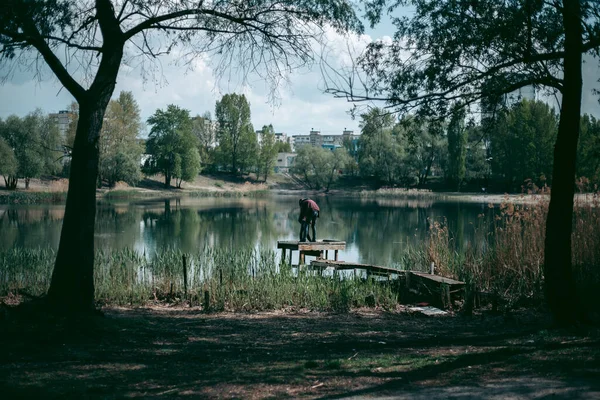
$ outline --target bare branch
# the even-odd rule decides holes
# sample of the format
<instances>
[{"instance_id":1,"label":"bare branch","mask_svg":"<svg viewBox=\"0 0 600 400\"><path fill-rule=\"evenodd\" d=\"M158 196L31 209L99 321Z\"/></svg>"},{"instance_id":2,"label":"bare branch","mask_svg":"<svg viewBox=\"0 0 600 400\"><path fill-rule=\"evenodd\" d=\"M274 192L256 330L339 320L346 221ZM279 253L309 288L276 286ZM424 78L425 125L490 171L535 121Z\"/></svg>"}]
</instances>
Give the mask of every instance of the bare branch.
<instances>
[{"instance_id":1,"label":"bare branch","mask_svg":"<svg viewBox=\"0 0 600 400\"><path fill-rule=\"evenodd\" d=\"M32 20L25 20L23 24L23 30L29 41L40 53L48 65L62 84L78 101L84 97L85 90L69 73L60 61L52 51L39 32Z\"/></svg>"}]
</instances>

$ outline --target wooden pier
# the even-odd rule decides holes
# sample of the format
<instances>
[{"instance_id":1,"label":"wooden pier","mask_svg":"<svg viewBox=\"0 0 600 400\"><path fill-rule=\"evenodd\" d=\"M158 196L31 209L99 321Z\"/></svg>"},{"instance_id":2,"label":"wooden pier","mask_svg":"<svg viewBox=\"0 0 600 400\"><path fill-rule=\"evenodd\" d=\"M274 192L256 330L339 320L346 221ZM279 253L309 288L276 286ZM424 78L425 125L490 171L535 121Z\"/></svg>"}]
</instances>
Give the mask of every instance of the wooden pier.
<instances>
[{"instance_id":1,"label":"wooden pier","mask_svg":"<svg viewBox=\"0 0 600 400\"><path fill-rule=\"evenodd\" d=\"M335 271L354 270L355 274L357 270L365 270L367 279L371 277L383 277L390 281L399 281L399 288L403 287L405 292L424 297L444 308L451 307L456 299L463 296L465 283L460 281L437 275L416 271L399 270L395 268L375 265L339 261L338 256L339 250L345 250L347 243L343 241L327 240L312 242L301 242L295 240L291 241L278 241L277 248L282 250L282 264L285 260L289 250L289 265L292 265L292 255L294 251L299 251L299 267L305 266L305 255L315 256L316 260L312 261L308 267L322 271L329 268ZM328 260L329 251L334 251L334 260Z\"/></svg>"},{"instance_id":2,"label":"wooden pier","mask_svg":"<svg viewBox=\"0 0 600 400\"><path fill-rule=\"evenodd\" d=\"M365 270L367 274L367 277L372 276L389 276L393 274L403 275L408 271L399 270L395 268L373 265L367 264L353 263L334 260L318 259L311 262L311 267L321 269L332 268L335 270Z\"/></svg>"},{"instance_id":3,"label":"wooden pier","mask_svg":"<svg viewBox=\"0 0 600 400\"><path fill-rule=\"evenodd\" d=\"M347 270L362 270L366 271L367 280L370 277L386 277L388 281L395 279L403 282L406 289L416 294L424 295L429 298L435 303L439 303L444 308L451 307L455 300L463 296L466 283L445 277L417 271L400 270L395 268L368 264L352 263L340 261L318 259L311 262L311 267L316 269L323 270L331 267L334 271Z\"/></svg>"},{"instance_id":4,"label":"wooden pier","mask_svg":"<svg viewBox=\"0 0 600 400\"><path fill-rule=\"evenodd\" d=\"M327 259L330 251L334 251L334 260L338 261L338 254L339 250L345 250L346 242L333 240L327 240L312 242L302 242L294 240L290 241L277 241L277 248L282 250L282 263L286 258L286 251L289 251L289 264L292 265L292 257L293 251L299 251L299 265L305 265L305 255L314 256L320 259Z\"/></svg>"}]
</instances>

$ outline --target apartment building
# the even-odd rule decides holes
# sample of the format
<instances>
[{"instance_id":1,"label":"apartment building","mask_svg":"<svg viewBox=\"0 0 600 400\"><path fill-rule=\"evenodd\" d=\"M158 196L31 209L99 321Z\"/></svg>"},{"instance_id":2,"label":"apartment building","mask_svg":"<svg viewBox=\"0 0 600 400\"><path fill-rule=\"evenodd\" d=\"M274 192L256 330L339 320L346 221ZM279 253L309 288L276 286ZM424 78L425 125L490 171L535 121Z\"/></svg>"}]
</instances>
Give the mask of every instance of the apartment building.
<instances>
[{"instance_id":1,"label":"apartment building","mask_svg":"<svg viewBox=\"0 0 600 400\"><path fill-rule=\"evenodd\" d=\"M328 134L324 135L319 131L312 129L308 135L299 135L293 136L294 140L294 149L297 150L302 147L308 145L315 147L320 147L332 150L343 146L345 139L356 146L357 146L359 135L354 134L354 132L345 128L344 129L341 135Z\"/></svg>"},{"instance_id":2,"label":"apartment building","mask_svg":"<svg viewBox=\"0 0 600 400\"><path fill-rule=\"evenodd\" d=\"M57 124L60 133L62 138L66 138L66 135L71 121L75 115L67 110L61 110L57 113L50 113L49 116L51 120Z\"/></svg>"}]
</instances>

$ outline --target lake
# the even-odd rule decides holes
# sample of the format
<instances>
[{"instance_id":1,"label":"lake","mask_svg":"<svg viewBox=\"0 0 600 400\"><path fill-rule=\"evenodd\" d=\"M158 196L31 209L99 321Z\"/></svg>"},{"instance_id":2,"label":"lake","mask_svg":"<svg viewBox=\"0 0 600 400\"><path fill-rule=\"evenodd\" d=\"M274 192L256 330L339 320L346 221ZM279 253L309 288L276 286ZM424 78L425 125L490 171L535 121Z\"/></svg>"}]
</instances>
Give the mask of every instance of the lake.
<instances>
[{"instance_id":1,"label":"lake","mask_svg":"<svg viewBox=\"0 0 600 400\"><path fill-rule=\"evenodd\" d=\"M258 247L276 249L277 240L297 239L300 225L297 221L299 211L298 198L291 196L273 196L262 198L188 198L161 200L138 200L113 202L99 201L97 209L96 248L131 248L150 257L157 251L166 248L178 248L185 252L194 252L205 246L225 248L236 247ZM383 265L395 265L408 246L419 246L428 235L428 219L442 222L446 220L450 231L459 245L464 245L474 238L475 229L481 221L482 215L489 219L493 211L485 204L420 200L341 198L329 196L315 198L321 209L321 216L317 223L317 238L347 241L347 250L340 253L340 260ZM64 209L63 205L1 205L0 210L0 249L44 247L58 248Z\"/></svg>"}]
</instances>

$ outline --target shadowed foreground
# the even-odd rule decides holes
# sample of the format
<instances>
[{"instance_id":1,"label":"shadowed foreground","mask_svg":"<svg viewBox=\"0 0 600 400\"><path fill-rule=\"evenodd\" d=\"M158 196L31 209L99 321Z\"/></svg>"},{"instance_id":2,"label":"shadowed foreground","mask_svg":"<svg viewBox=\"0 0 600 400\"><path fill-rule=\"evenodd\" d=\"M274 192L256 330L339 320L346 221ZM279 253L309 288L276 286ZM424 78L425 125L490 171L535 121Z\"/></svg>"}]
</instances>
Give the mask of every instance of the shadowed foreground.
<instances>
[{"instance_id":1,"label":"shadowed foreground","mask_svg":"<svg viewBox=\"0 0 600 400\"><path fill-rule=\"evenodd\" d=\"M520 314L508 320L502 317L421 317L405 314L362 311L339 315L315 313L204 314L184 309L122 309L108 308L104 318L74 322L50 320L35 323L12 320L0 321L0 392L3 398L116 398L131 397L154 398L297 398L391 397L396 398L540 398L553 395L557 398L600 398L600 335L598 330L582 332L545 330L547 323L543 317Z\"/></svg>"}]
</instances>

